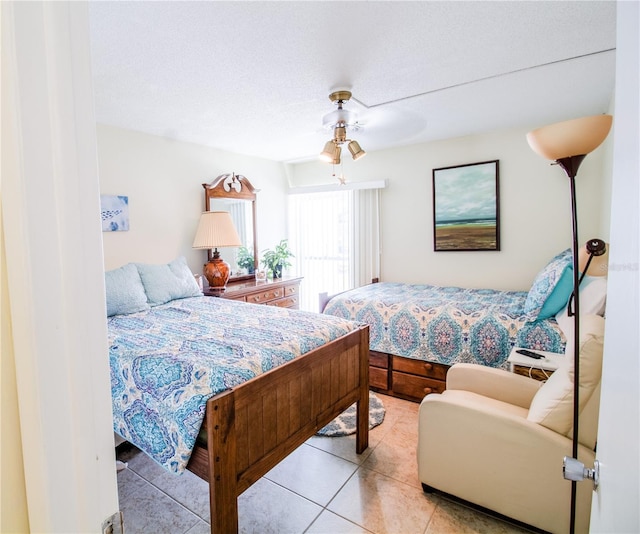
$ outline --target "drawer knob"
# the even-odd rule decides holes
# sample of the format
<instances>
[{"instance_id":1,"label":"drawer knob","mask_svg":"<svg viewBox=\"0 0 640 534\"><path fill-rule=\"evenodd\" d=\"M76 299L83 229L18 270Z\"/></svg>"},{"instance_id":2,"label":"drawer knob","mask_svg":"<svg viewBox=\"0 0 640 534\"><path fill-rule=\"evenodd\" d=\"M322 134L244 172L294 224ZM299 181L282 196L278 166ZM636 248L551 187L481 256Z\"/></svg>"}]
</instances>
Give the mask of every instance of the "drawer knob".
<instances>
[{"instance_id":1,"label":"drawer knob","mask_svg":"<svg viewBox=\"0 0 640 534\"><path fill-rule=\"evenodd\" d=\"M433 367L434 366L430 363L425 363L424 366L425 370L427 370L427 371L432 369Z\"/></svg>"},{"instance_id":2,"label":"drawer knob","mask_svg":"<svg viewBox=\"0 0 640 534\"><path fill-rule=\"evenodd\" d=\"M428 394L432 393L433 391L433 389L429 387L425 387L423 390L425 395Z\"/></svg>"}]
</instances>

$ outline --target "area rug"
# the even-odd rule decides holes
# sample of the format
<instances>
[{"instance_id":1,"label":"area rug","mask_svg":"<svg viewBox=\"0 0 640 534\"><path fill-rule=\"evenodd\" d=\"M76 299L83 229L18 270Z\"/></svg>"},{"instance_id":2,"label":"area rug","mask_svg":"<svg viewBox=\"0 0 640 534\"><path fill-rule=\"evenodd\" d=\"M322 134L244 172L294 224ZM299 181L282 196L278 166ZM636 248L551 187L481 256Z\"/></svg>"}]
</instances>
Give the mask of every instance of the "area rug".
<instances>
[{"instance_id":1,"label":"area rug","mask_svg":"<svg viewBox=\"0 0 640 534\"><path fill-rule=\"evenodd\" d=\"M328 437L336 437L349 435L356 433L356 405L355 403L322 429L317 432L317 435ZM369 428L371 429L377 426L383 422L385 414L385 409L382 402L373 392L369 392Z\"/></svg>"}]
</instances>

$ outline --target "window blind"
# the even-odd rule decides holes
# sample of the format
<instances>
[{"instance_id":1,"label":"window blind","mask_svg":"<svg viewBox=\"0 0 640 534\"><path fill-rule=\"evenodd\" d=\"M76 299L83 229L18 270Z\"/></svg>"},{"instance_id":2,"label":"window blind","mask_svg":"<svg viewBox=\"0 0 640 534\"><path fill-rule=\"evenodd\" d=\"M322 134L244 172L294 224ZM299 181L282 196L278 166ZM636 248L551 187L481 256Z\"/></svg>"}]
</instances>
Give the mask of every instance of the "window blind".
<instances>
[{"instance_id":1,"label":"window blind","mask_svg":"<svg viewBox=\"0 0 640 534\"><path fill-rule=\"evenodd\" d=\"M318 311L318 295L322 292L333 294L371 282L372 278L380 276L380 261L379 190L384 186L384 182L376 182L367 187L324 187L309 189L299 188L290 192L289 201L289 226L290 244L296 254L294 270L304 278L300 294L300 308L309 311Z\"/></svg>"}]
</instances>

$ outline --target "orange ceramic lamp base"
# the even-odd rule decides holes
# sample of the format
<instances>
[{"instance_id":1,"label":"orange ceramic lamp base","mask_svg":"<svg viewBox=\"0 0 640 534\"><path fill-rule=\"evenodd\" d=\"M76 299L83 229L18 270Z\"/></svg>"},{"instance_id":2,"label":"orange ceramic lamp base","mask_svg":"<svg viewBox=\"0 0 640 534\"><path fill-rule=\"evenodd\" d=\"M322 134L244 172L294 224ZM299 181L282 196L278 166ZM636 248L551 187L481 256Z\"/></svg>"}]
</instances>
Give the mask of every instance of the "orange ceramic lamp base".
<instances>
[{"instance_id":1,"label":"orange ceramic lamp base","mask_svg":"<svg viewBox=\"0 0 640 534\"><path fill-rule=\"evenodd\" d=\"M214 289L224 290L228 281L230 272L229 264L221 258L218 251L216 250L212 259L204 265L203 273L208 282L210 287Z\"/></svg>"}]
</instances>

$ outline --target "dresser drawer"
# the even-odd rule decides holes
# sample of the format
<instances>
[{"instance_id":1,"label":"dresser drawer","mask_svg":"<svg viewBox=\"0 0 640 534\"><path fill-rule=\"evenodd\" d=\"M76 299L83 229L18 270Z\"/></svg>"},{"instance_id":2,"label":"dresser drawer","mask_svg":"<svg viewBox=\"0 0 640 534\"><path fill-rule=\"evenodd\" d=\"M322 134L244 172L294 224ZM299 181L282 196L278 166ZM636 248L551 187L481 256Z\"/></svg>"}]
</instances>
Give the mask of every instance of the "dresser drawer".
<instances>
[{"instance_id":1,"label":"dresser drawer","mask_svg":"<svg viewBox=\"0 0 640 534\"><path fill-rule=\"evenodd\" d=\"M394 393L403 396L409 397L413 400L420 400L430 393L442 393L446 388L446 383L442 381L395 371L392 374L392 388Z\"/></svg>"},{"instance_id":2,"label":"dresser drawer","mask_svg":"<svg viewBox=\"0 0 640 534\"><path fill-rule=\"evenodd\" d=\"M299 294L299 284L292 284L284 287L284 296L286 297L295 296Z\"/></svg>"},{"instance_id":3,"label":"dresser drawer","mask_svg":"<svg viewBox=\"0 0 640 534\"><path fill-rule=\"evenodd\" d=\"M405 373L431 378L442 381L446 380L446 374L449 368L447 365L419 360L396 357L394 355L392 364L393 370Z\"/></svg>"},{"instance_id":4,"label":"dresser drawer","mask_svg":"<svg viewBox=\"0 0 640 534\"><path fill-rule=\"evenodd\" d=\"M276 279L271 281L259 282L254 280L250 281L241 281L228 283L225 292L218 292L208 289L204 291L204 295L215 297L261 305L270 305L299 309L299 297L300 285L302 278L297 278Z\"/></svg>"},{"instance_id":5,"label":"dresser drawer","mask_svg":"<svg viewBox=\"0 0 640 534\"><path fill-rule=\"evenodd\" d=\"M289 296L275 300L270 301L265 304L269 305L287 308L298 309L299 299L297 295L292 295L294 296Z\"/></svg>"},{"instance_id":6,"label":"dresser drawer","mask_svg":"<svg viewBox=\"0 0 640 534\"><path fill-rule=\"evenodd\" d=\"M251 303L258 304L262 304L267 303L276 299L282 298L284 295L284 288L273 288L262 291L246 295L246 302Z\"/></svg>"}]
</instances>

